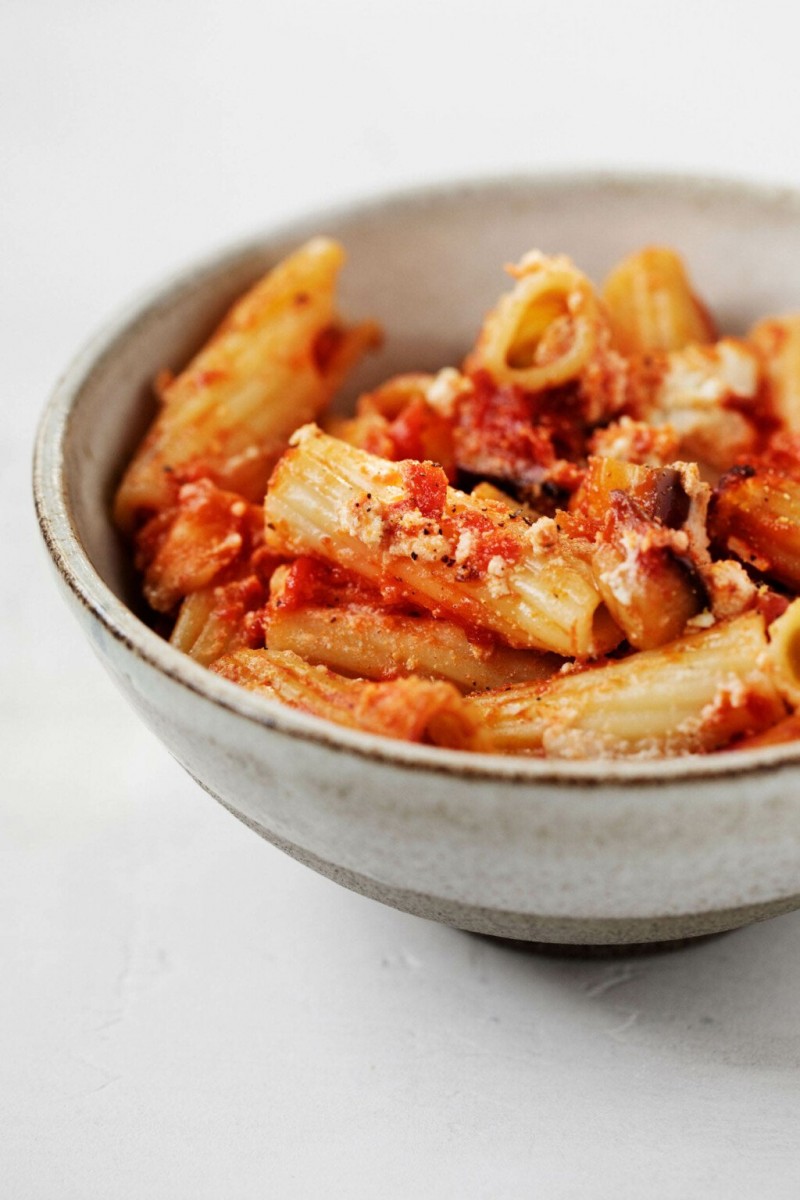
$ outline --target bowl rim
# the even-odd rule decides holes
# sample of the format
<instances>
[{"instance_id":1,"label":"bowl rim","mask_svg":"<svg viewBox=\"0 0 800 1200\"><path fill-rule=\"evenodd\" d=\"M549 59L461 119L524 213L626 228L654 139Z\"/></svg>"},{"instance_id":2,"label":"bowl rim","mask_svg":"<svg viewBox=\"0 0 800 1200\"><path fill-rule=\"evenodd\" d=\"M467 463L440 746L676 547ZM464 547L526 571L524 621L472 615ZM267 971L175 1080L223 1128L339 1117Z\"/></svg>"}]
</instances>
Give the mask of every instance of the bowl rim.
<instances>
[{"instance_id":1,"label":"bowl rim","mask_svg":"<svg viewBox=\"0 0 800 1200\"><path fill-rule=\"evenodd\" d=\"M469 176L378 192L298 216L217 249L170 274L129 301L82 346L57 382L39 420L33 454L33 495L38 524L53 565L71 594L112 639L176 684L232 714L277 733L377 763L486 782L538 785L640 787L738 778L797 767L800 762L800 741L748 750L660 759L543 759L459 751L401 741L339 726L250 692L204 668L154 632L119 599L94 568L80 540L69 499L63 456L73 410L90 378L139 327L169 309L177 297L279 243L323 231L327 224L355 218L375 218L392 209L450 204L462 194L520 189L547 191L605 189L693 194L697 197L741 198L800 219L800 188L725 176L682 172L585 169Z\"/></svg>"}]
</instances>

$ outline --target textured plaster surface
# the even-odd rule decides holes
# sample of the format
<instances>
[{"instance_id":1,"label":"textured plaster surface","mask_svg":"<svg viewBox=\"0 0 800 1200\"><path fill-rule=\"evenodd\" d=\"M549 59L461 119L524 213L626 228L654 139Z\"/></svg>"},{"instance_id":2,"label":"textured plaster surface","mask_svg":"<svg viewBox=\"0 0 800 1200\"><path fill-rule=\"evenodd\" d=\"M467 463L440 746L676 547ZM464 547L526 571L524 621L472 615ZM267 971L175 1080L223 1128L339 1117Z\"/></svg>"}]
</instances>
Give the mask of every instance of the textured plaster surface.
<instances>
[{"instance_id":1,"label":"textured plaster surface","mask_svg":"<svg viewBox=\"0 0 800 1200\"><path fill-rule=\"evenodd\" d=\"M77 346L132 295L213 246L365 190L477 170L619 164L744 174L800 185L795 129L797 28L783 6L496 3L258 5L254 2L103 5L87 0L5 5L0 16L4 166L2 322L4 465L0 478L0 618L4 632L0 817L0 1191L21 1200L308 1197L628 1197L793 1200L800 1192L797 1115L800 1098L800 913L664 953L562 959L437 925L377 904L313 873L256 836L198 788L137 719L98 665L53 585L29 510L29 450L42 401ZM755 53L758 30L769 29L769 55ZM742 279L768 302L769 280Z\"/></svg>"}]
</instances>

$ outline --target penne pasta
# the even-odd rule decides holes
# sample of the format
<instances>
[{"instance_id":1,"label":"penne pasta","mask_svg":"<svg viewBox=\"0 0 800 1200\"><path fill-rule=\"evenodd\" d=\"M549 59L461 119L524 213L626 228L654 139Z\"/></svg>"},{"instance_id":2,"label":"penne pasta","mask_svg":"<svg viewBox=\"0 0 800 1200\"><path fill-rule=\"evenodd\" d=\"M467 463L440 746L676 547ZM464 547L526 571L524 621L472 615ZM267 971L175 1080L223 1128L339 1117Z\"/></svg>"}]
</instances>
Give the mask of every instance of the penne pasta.
<instances>
[{"instance_id":1,"label":"penne pasta","mask_svg":"<svg viewBox=\"0 0 800 1200\"><path fill-rule=\"evenodd\" d=\"M412 741L434 741L444 745L468 736L469 720L464 714L462 697L454 687L446 682L425 680L412 676L379 683L357 679L348 679L321 666L312 665L292 652L275 652L263 650L241 650L218 661L212 668L217 674L251 690L281 701L290 706L349 727L388 737Z\"/></svg>"},{"instance_id":2,"label":"penne pasta","mask_svg":"<svg viewBox=\"0 0 800 1200\"><path fill-rule=\"evenodd\" d=\"M618 264L605 280L602 295L609 313L615 346L625 355L647 354L651 352L680 350L692 343L714 342L716 334L710 315L694 293L680 257L670 248L651 246L631 255Z\"/></svg>"},{"instance_id":3,"label":"penne pasta","mask_svg":"<svg viewBox=\"0 0 800 1200\"><path fill-rule=\"evenodd\" d=\"M595 350L601 319L595 293L588 280L566 258L552 259L535 253L508 270L517 281L513 289L502 297L485 321L477 344L468 361L468 370L485 369L497 382L518 384L525 390L536 392L574 380L588 364Z\"/></svg>"},{"instance_id":4,"label":"penne pasta","mask_svg":"<svg viewBox=\"0 0 800 1200\"><path fill-rule=\"evenodd\" d=\"M294 428L319 414L327 405L347 371L378 338L377 327L371 323L348 327L339 320L334 303L334 284L345 257L341 246L327 238L315 238L280 264L235 305L211 340L179 375L162 389L162 409L123 477L115 501L115 517L121 528L130 531L142 520L170 505L180 482L204 476L256 503L262 499L269 473Z\"/></svg>"},{"instance_id":5,"label":"penne pasta","mask_svg":"<svg viewBox=\"0 0 800 1200\"><path fill-rule=\"evenodd\" d=\"M463 627L453 622L425 616L412 616L352 605L333 608L309 606L296 609L272 608L267 622L267 642L270 650L283 651L290 650L312 663L325 665L345 675L378 680L413 674L421 677L448 680L464 691L501 686L514 681L544 679L557 672L564 660L557 656L531 651L515 650L487 639L471 640Z\"/></svg>"},{"instance_id":6,"label":"penne pasta","mask_svg":"<svg viewBox=\"0 0 800 1200\"><path fill-rule=\"evenodd\" d=\"M572 383L578 383L587 418L594 424L618 410L624 399L625 364L610 352L610 325L592 283L565 256L549 257L533 251L507 270L517 281L513 289L504 295L486 318L478 339L464 366L468 374L483 370L498 384L514 384L525 392L540 393Z\"/></svg>"},{"instance_id":7,"label":"penne pasta","mask_svg":"<svg viewBox=\"0 0 800 1200\"><path fill-rule=\"evenodd\" d=\"M222 623L217 616L217 595L214 587L207 587L186 597L180 607L178 615L170 637L170 644L206 666L235 647L230 644L236 632L228 622Z\"/></svg>"},{"instance_id":8,"label":"penne pasta","mask_svg":"<svg viewBox=\"0 0 800 1200\"><path fill-rule=\"evenodd\" d=\"M561 537L554 522L544 519L531 525L520 515L490 501L478 502L448 486L444 472L430 464L390 464L329 437L312 425L299 430L273 475L265 502L266 544L277 555L312 554L345 566L392 598L492 631L514 647L585 657L603 653L617 644L622 636L603 605L582 547Z\"/></svg>"},{"instance_id":9,"label":"penne pasta","mask_svg":"<svg viewBox=\"0 0 800 1200\"><path fill-rule=\"evenodd\" d=\"M182 601L170 639L171 644L206 667L220 657L244 646L264 646L263 623L258 612L266 604L267 590L258 575L249 574L222 585L210 586L191 593Z\"/></svg>"},{"instance_id":10,"label":"penne pasta","mask_svg":"<svg viewBox=\"0 0 800 1200\"><path fill-rule=\"evenodd\" d=\"M146 601L175 648L256 693L351 728L454 748L549 757L649 758L771 745L800 737L800 572L800 316L766 318L744 339L719 337L676 252L651 246L617 264L600 294L570 259L532 252L510 269L514 284L488 314L461 368L399 374L359 397L350 416L325 411L348 367L378 338L375 324L343 325L333 291L344 253L337 243L317 237L281 263L242 299L181 374L161 373L155 383L161 409L121 482L115 516L132 543Z\"/></svg>"},{"instance_id":11,"label":"penne pasta","mask_svg":"<svg viewBox=\"0 0 800 1200\"><path fill-rule=\"evenodd\" d=\"M769 625L769 646L768 653L771 670L783 697L795 708L800 708L800 600L795 600L787 607L786 611Z\"/></svg>"},{"instance_id":12,"label":"penne pasta","mask_svg":"<svg viewBox=\"0 0 800 1200\"><path fill-rule=\"evenodd\" d=\"M561 676L544 685L521 685L477 695L464 702L476 730L467 744L470 749L504 753L536 753L570 758L635 756L642 758L713 751L739 735L755 734L785 717L786 708L769 659L765 620L758 613L749 613L656 649L641 652L623 660Z\"/></svg>"}]
</instances>

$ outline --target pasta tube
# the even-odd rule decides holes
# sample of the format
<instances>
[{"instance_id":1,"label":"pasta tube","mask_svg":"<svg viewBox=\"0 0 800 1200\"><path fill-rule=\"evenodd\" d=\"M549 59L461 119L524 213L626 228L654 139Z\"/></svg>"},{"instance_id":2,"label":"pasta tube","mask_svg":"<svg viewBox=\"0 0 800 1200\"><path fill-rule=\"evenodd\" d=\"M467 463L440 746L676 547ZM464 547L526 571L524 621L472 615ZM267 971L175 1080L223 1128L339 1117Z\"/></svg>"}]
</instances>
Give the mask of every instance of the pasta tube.
<instances>
[{"instance_id":1,"label":"pasta tube","mask_svg":"<svg viewBox=\"0 0 800 1200\"><path fill-rule=\"evenodd\" d=\"M654 650L640 652L626 659L558 677L544 685L518 685L499 691L491 691L465 699L466 712L474 719L476 733L466 746L477 750L510 753L530 753L569 758L634 756L644 758L714 751L738 735L755 734L782 719L787 713L769 656L764 617L752 611Z\"/></svg>"},{"instance_id":2,"label":"pasta tube","mask_svg":"<svg viewBox=\"0 0 800 1200\"><path fill-rule=\"evenodd\" d=\"M557 672L563 660L557 656L513 649L498 644L472 641L462 627L450 621L421 616L416 617L354 606L335 608L310 606L297 609L272 608L268 621L267 639L270 650L290 650L312 663L325 665L342 674L378 680L413 674L423 677L448 680L464 691L500 686L522 680L542 680Z\"/></svg>"},{"instance_id":3,"label":"pasta tube","mask_svg":"<svg viewBox=\"0 0 800 1200\"><path fill-rule=\"evenodd\" d=\"M670 756L777 744L800 736L800 600L787 595L800 592L800 315L763 319L745 339L720 338L675 251L651 246L617 264L600 294L569 259L532 252L509 270L514 282L488 315L461 369L398 374L359 398L349 418L325 410L346 369L379 337L374 324L343 325L333 295L344 252L336 242L317 237L281 263L237 303L215 334L177 378L164 370L155 382L161 410L121 481L115 517L132 544L145 598L174 646L246 688L354 729L457 748L566 758Z\"/></svg>"},{"instance_id":4,"label":"pasta tube","mask_svg":"<svg viewBox=\"0 0 800 1200\"><path fill-rule=\"evenodd\" d=\"M654 246L632 254L617 265L605 281L602 294L610 316L615 346L625 355L664 351L679 350L691 343L703 343L715 340L715 329L709 313L694 293L680 257L672 249Z\"/></svg>"},{"instance_id":5,"label":"pasta tube","mask_svg":"<svg viewBox=\"0 0 800 1200\"><path fill-rule=\"evenodd\" d=\"M606 314L589 279L565 256L548 257L534 250L508 271L518 281L486 317L478 339L464 366L467 372L486 371L497 384L513 384L527 392L535 393L577 382L581 383L587 419L593 423L612 413L622 401L621 387L624 374L621 361L609 356L610 333Z\"/></svg>"},{"instance_id":6,"label":"pasta tube","mask_svg":"<svg viewBox=\"0 0 800 1200\"><path fill-rule=\"evenodd\" d=\"M191 593L183 600L169 640L171 644L203 665L208 666L222 656L244 646L263 645L263 626L257 612L267 601L267 588L256 574L247 574L223 585L212 585Z\"/></svg>"},{"instance_id":7,"label":"pasta tube","mask_svg":"<svg viewBox=\"0 0 800 1200\"><path fill-rule=\"evenodd\" d=\"M236 304L209 342L176 378L163 387L161 410L126 472L115 499L115 518L122 529L131 530L140 519L166 507L174 500L175 480L204 476L251 501L261 501L270 471L293 429L324 410L348 369L377 338L377 328L371 323L345 328L334 307L334 285L345 256L340 245L326 238L315 238L277 266Z\"/></svg>"},{"instance_id":8,"label":"pasta tube","mask_svg":"<svg viewBox=\"0 0 800 1200\"><path fill-rule=\"evenodd\" d=\"M800 709L800 600L794 600L782 615L772 622L769 628L769 659L777 684L783 695L794 709Z\"/></svg>"},{"instance_id":9,"label":"pasta tube","mask_svg":"<svg viewBox=\"0 0 800 1200\"><path fill-rule=\"evenodd\" d=\"M294 435L291 448L276 466L265 500L266 544L274 552L285 555L311 554L343 566L380 588L385 598L422 607L433 613L495 632L512 646L584 657L603 653L621 641L621 633L604 608L581 547L559 533L554 521L544 518L531 525L521 515L491 501L478 501L448 486L444 472L429 463L388 463L307 426Z\"/></svg>"},{"instance_id":10,"label":"pasta tube","mask_svg":"<svg viewBox=\"0 0 800 1200\"><path fill-rule=\"evenodd\" d=\"M413 741L434 740L443 745L469 736L469 721L464 714L462 697L453 686L445 682L420 679L414 676L376 683L359 679L348 679L321 666L311 665L292 652L275 652L263 650L241 650L214 663L212 668L216 673L250 690L279 700L288 705L352 728L389 737Z\"/></svg>"},{"instance_id":11,"label":"pasta tube","mask_svg":"<svg viewBox=\"0 0 800 1200\"><path fill-rule=\"evenodd\" d=\"M778 419L784 428L793 433L800 433L800 314L766 319L756 324L748 335L748 339L759 354L763 363L767 400L774 416Z\"/></svg>"}]
</instances>

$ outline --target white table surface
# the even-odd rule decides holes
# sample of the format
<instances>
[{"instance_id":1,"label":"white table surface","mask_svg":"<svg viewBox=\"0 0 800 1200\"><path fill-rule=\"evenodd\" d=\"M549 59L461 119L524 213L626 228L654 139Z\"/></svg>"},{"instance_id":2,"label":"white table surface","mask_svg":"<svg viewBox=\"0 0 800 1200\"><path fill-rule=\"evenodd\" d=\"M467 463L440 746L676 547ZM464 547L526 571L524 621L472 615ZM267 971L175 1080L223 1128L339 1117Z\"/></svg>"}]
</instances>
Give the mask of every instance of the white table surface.
<instances>
[{"instance_id":1,"label":"white table surface","mask_svg":"<svg viewBox=\"0 0 800 1200\"><path fill-rule=\"evenodd\" d=\"M743 175L799 185L797 22L777 3L431 2L286 2L7 0L0 10L3 469L0 475L3 783L0 799L0 1195L11 1198L440 1197L797 1197L800 1193L800 913L672 953L607 961L558 960L426 923L352 895L294 863L237 823L186 777L115 693L58 597L35 531L29 498L29 453L37 415L62 366L91 332L135 293L200 254L296 213L370 191L456 174L570 165L651 166Z\"/></svg>"}]
</instances>

